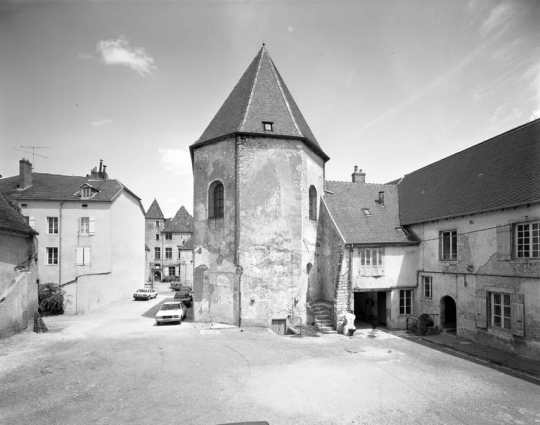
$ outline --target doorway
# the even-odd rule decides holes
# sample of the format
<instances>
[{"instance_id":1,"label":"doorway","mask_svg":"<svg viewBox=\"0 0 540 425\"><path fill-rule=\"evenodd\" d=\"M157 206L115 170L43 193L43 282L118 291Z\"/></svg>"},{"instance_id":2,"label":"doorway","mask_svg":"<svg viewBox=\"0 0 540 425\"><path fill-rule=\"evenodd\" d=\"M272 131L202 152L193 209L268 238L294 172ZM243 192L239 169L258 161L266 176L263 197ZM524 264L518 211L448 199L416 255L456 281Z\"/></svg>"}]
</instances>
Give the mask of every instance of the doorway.
<instances>
[{"instance_id":1,"label":"doorway","mask_svg":"<svg viewBox=\"0 0 540 425\"><path fill-rule=\"evenodd\" d=\"M387 299L387 293L384 291L380 291L376 292L354 292L354 313L357 320L363 321L371 324L374 326L386 326L387 322L387 309L386 305Z\"/></svg>"},{"instance_id":2,"label":"doorway","mask_svg":"<svg viewBox=\"0 0 540 425\"><path fill-rule=\"evenodd\" d=\"M154 273L154 282L161 282L161 273L157 271L155 272Z\"/></svg>"},{"instance_id":3,"label":"doorway","mask_svg":"<svg viewBox=\"0 0 540 425\"><path fill-rule=\"evenodd\" d=\"M451 296L444 296L440 302L440 308L441 326L444 331L451 332L456 330L457 324L457 309L455 301Z\"/></svg>"}]
</instances>

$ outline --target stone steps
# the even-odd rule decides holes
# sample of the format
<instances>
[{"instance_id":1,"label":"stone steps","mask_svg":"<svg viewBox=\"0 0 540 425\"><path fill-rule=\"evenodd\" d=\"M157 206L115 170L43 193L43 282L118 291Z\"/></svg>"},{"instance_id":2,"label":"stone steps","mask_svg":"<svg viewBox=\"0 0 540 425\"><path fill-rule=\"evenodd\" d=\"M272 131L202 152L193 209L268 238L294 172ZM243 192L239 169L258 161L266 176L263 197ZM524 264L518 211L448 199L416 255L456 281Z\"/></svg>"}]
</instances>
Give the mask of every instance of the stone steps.
<instances>
[{"instance_id":1,"label":"stone steps","mask_svg":"<svg viewBox=\"0 0 540 425\"><path fill-rule=\"evenodd\" d=\"M312 314L313 312L315 325L317 327L318 331L324 334L334 334L338 332L333 329L333 322L330 316L329 311L327 306L321 305L315 305L311 307Z\"/></svg>"}]
</instances>

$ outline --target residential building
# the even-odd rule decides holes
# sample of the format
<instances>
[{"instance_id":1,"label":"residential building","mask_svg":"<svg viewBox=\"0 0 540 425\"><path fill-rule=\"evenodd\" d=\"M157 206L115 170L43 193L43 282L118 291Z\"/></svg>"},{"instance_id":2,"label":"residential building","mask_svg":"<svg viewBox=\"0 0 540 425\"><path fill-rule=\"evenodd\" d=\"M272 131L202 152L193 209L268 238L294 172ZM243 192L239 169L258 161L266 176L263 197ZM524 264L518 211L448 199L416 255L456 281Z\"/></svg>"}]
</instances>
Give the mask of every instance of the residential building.
<instances>
[{"instance_id":1,"label":"residential building","mask_svg":"<svg viewBox=\"0 0 540 425\"><path fill-rule=\"evenodd\" d=\"M13 334L27 329L29 323L33 321L34 315L38 310L38 291L36 267L37 256L36 231L32 229L17 209L0 193L0 338L8 337Z\"/></svg>"},{"instance_id":2,"label":"residential building","mask_svg":"<svg viewBox=\"0 0 540 425\"><path fill-rule=\"evenodd\" d=\"M540 166L540 120L537 119L406 175L398 184L401 224L417 235L422 241L419 255L417 288L414 292L414 316L424 320L428 317L443 330L456 330L458 335L492 347L534 358L540 358Z\"/></svg>"},{"instance_id":3,"label":"residential building","mask_svg":"<svg viewBox=\"0 0 540 425\"><path fill-rule=\"evenodd\" d=\"M146 213L145 222L145 230L146 244L149 249L149 257L147 263L147 274L149 282L160 282L164 280L181 283L192 288L193 284L193 247L191 239L193 232L193 219L184 206L179 209L173 218L165 219L157 200L154 200Z\"/></svg>"},{"instance_id":4,"label":"residential building","mask_svg":"<svg viewBox=\"0 0 540 425\"><path fill-rule=\"evenodd\" d=\"M69 176L32 172L32 165L28 160L21 159L19 176L0 179L0 192L19 207L31 226L39 233L38 264L38 276L40 283L58 283L66 293L65 313L70 314L86 313L104 305L130 297L134 290L144 285L144 269L145 259L143 226L144 212L140 199L118 180L109 178L102 163L87 176Z\"/></svg>"}]
</instances>

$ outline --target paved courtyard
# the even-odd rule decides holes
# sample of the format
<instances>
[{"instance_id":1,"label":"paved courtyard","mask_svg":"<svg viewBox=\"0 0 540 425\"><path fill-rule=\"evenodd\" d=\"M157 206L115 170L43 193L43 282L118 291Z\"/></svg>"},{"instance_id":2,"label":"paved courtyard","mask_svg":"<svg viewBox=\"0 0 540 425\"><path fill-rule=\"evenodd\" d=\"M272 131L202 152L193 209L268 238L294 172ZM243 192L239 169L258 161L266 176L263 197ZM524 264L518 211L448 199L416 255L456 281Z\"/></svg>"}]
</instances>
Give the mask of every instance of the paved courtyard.
<instances>
[{"instance_id":1,"label":"paved courtyard","mask_svg":"<svg viewBox=\"0 0 540 425\"><path fill-rule=\"evenodd\" d=\"M84 316L64 316L43 318L51 331L42 335L28 332L0 341L0 424L213 424L265 420L273 424L540 424L540 386L500 370L424 346L387 332L367 330L360 331L352 338L341 335L279 337L267 330L194 323L189 319L180 325L155 326L153 318L160 304L172 296L171 291L163 289L156 300L135 302L128 300Z\"/></svg>"}]
</instances>

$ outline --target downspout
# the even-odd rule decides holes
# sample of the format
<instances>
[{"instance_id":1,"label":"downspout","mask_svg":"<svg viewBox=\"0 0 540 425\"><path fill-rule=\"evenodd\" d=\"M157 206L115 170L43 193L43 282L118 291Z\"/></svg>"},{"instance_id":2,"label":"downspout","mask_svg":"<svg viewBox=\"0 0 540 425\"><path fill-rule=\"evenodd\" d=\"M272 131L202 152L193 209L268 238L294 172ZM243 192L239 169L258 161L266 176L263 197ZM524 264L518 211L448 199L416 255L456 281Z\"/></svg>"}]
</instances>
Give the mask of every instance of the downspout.
<instances>
[{"instance_id":1,"label":"downspout","mask_svg":"<svg viewBox=\"0 0 540 425\"><path fill-rule=\"evenodd\" d=\"M59 274L58 279L59 277L59 286L63 285L62 284L62 263L63 265L62 256L62 224L63 222L62 217L63 205L64 201L60 201L59 214L59 218L58 231L59 237L58 250ZM77 285L75 290L76 308L76 313L77 311Z\"/></svg>"},{"instance_id":2,"label":"downspout","mask_svg":"<svg viewBox=\"0 0 540 425\"><path fill-rule=\"evenodd\" d=\"M234 238L235 260L236 272L238 276L238 327L241 327L242 313L242 268L240 264L239 242L240 236L239 194L239 190L238 151L238 136L235 136L235 233Z\"/></svg>"},{"instance_id":3,"label":"downspout","mask_svg":"<svg viewBox=\"0 0 540 425\"><path fill-rule=\"evenodd\" d=\"M348 293L347 311L351 312L351 298L352 294L353 272L353 259L354 247L355 246L351 245L349 251L349 266Z\"/></svg>"}]
</instances>

